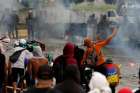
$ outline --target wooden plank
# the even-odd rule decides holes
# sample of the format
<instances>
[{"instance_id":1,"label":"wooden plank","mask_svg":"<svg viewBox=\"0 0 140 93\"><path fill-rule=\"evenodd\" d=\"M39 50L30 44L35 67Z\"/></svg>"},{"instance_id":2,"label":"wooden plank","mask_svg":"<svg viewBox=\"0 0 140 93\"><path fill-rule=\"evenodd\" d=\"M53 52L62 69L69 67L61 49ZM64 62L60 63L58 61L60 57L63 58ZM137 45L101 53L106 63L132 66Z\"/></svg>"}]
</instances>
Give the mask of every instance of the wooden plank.
<instances>
[{"instance_id":1,"label":"wooden plank","mask_svg":"<svg viewBox=\"0 0 140 93\"><path fill-rule=\"evenodd\" d=\"M20 93L21 91L21 89L20 88L16 88L16 91L14 91L12 86L6 86L6 90L5 93Z\"/></svg>"},{"instance_id":2,"label":"wooden plank","mask_svg":"<svg viewBox=\"0 0 140 93\"><path fill-rule=\"evenodd\" d=\"M19 28L18 33L19 38L27 38L28 35L27 30L28 29L20 29Z\"/></svg>"}]
</instances>

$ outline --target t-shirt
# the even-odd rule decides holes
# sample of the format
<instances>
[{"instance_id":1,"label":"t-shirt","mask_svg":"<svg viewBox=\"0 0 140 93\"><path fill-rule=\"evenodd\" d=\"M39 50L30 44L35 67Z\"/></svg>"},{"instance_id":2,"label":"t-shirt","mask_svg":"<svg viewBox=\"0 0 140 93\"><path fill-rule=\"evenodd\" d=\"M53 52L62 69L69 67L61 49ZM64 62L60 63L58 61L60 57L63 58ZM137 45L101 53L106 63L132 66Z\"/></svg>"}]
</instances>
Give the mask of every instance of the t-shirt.
<instances>
[{"instance_id":1,"label":"t-shirt","mask_svg":"<svg viewBox=\"0 0 140 93\"><path fill-rule=\"evenodd\" d=\"M19 68L24 69L25 66L24 61L25 63L25 59L29 59L33 57L33 54L27 50L26 50L22 51L22 52L19 57L17 61L18 62L16 62L12 64L12 68ZM20 47L16 47L14 52L17 51L24 49L25 48Z\"/></svg>"}]
</instances>

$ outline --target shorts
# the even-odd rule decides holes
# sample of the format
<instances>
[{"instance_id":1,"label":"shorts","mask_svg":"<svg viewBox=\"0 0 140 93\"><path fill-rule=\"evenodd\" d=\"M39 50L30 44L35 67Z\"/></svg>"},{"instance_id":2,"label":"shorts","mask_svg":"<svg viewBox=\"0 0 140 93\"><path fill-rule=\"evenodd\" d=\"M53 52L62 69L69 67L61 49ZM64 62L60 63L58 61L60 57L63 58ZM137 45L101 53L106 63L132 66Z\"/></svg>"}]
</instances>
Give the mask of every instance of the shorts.
<instances>
[{"instance_id":1,"label":"shorts","mask_svg":"<svg viewBox=\"0 0 140 93\"><path fill-rule=\"evenodd\" d=\"M12 68L12 80L13 82L17 82L18 81L18 77L21 79L24 75L24 69L18 68Z\"/></svg>"}]
</instances>

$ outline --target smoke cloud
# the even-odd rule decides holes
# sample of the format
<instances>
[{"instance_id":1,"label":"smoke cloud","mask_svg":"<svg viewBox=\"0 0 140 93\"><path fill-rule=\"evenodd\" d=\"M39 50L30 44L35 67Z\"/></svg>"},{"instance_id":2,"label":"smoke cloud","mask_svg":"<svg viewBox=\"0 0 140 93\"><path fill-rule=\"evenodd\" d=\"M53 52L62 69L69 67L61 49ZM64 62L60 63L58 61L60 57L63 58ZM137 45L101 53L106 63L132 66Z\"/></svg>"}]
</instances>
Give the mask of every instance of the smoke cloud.
<instances>
[{"instance_id":1,"label":"smoke cloud","mask_svg":"<svg viewBox=\"0 0 140 93\"><path fill-rule=\"evenodd\" d=\"M0 35L6 34L7 32L7 25L5 25L9 22L8 21L12 20L10 18L10 14L14 11L18 11L18 10L20 7L19 2L18 4L17 0L0 0Z\"/></svg>"},{"instance_id":2,"label":"smoke cloud","mask_svg":"<svg viewBox=\"0 0 140 93\"><path fill-rule=\"evenodd\" d=\"M70 13L69 9L64 6L63 0L50 0L46 3L48 4L45 6L41 3L40 2L36 8L35 6L35 12L36 22L35 26L36 38L38 38L42 40L44 39L44 38L41 37L44 37L45 35L45 39L50 38L52 37L55 38L63 38L64 36L65 31L67 27L67 23L69 23Z\"/></svg>"},{"instance_id":3,"label":"smoke cloud","mask_svg":"<svg viewBox=\"0 0 140 93\"><path fill-rule=\"evenodd\" d=\"M140 54L138 51L139 51L140 43L140 29L139 31L140 27L140 16L139 18L140 13L137 11L140 11L140 4L132 2L130 4L130 2L128 3L127 1L127 5L125 7L126 15L123 20L123 21L120 26L120 28L116 37L115 36L115 40L114 40L116 45L125 53L125 56L127 56L131 58L139 58L139 54Z\"/></svg>"}]
</instances>

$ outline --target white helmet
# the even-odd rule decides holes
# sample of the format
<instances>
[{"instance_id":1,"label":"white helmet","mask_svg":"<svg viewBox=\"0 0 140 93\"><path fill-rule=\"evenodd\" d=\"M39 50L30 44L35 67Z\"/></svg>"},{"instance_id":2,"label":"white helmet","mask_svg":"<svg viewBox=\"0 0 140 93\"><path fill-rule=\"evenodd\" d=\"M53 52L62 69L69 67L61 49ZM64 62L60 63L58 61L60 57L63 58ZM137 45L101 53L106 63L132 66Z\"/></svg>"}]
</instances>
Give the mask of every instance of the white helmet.
<instances>
[{"instance_id":1,"label":"white helmet","mask_svg":"<svg viewBox=\"0 0 140 93\"><path fill-rule=\"evenodd\" d=\"M26 44L27 43L25 39L20 39L19 42L21 44Z\"/></svg>"}]
</instances>

